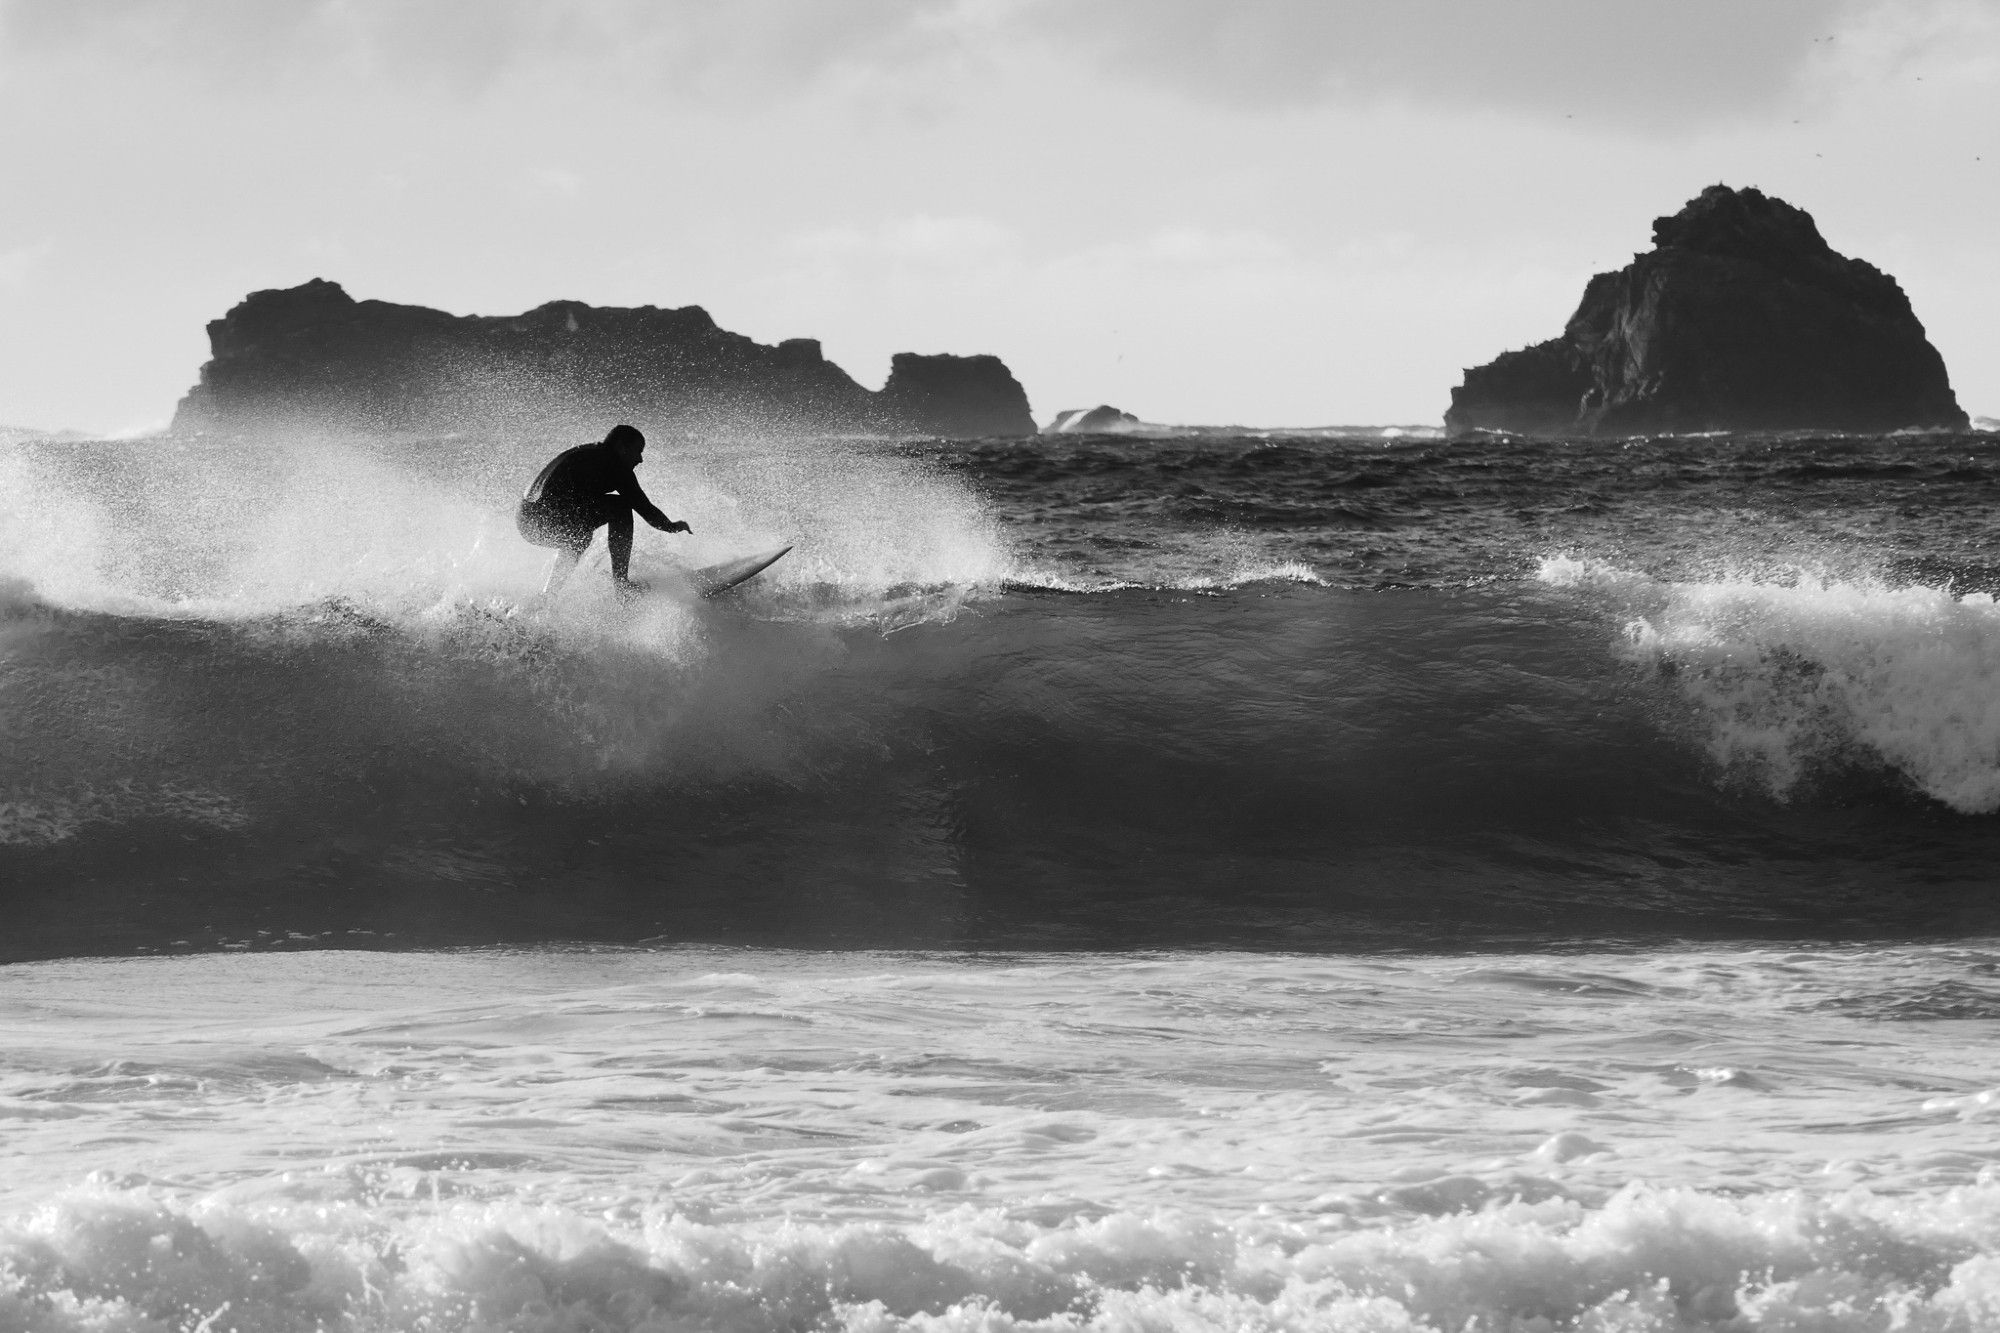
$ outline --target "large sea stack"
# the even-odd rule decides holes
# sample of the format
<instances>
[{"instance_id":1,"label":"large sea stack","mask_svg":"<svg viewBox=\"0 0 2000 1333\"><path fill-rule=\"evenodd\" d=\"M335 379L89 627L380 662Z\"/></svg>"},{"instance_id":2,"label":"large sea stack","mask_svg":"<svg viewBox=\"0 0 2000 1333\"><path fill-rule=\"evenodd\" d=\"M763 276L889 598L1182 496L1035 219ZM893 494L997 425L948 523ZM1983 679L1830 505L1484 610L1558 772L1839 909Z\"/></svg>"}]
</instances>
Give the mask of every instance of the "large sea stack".
<instances>
[{"instance_id":1,"label":"large sea stack","mask_svg":"<svg viewBox=\"0 0 2000 1333\"><path fill-rule=\"evenodd\" d=\"M884 418L927 434L963 438L1035 433L1024 389L999 358L991 355L958 356L949 354L896 353L892 356L890 374L874 405Z\"/></svg>"},{"instance_id":2,"label":"large sea stack","mask_svg":"<svg viewBox=\"0 0 2000 1333\"><path fill-rule=\"evenodd\" d=\"M1653 226L1654 249L1620 271L1593 276L1562 335L1468 370L1445 419L1452 434L1485 428L1549 436L1799 429L1860 432L1967 427L1942 363L1897 281L1863 261L1842 256L1826 245L1809 213L1757 191L1716 185Z\"/></svg>"},{"instance_id":3,"label":"large sea stack","mask_svg":"<svg viewBox=\"0 0 2000 1333\"><path fill-rule=\"evenodd\" d=\"M870 392L823 356L817 340L793 339L770 346L720 328L702 308L600 307L559 300L514 317L457 316L420 306L354 300L337 283L316 279L297 287L256 292L207 327L213 355L175 413L176 430L291 429L434 433L590 419L630 420L648 429L751 429L793 433L855 431L962 436L1029 435L1036 431L1025 392L998 357L898 354L883 392Z\"/></svg>"}]
</instances>

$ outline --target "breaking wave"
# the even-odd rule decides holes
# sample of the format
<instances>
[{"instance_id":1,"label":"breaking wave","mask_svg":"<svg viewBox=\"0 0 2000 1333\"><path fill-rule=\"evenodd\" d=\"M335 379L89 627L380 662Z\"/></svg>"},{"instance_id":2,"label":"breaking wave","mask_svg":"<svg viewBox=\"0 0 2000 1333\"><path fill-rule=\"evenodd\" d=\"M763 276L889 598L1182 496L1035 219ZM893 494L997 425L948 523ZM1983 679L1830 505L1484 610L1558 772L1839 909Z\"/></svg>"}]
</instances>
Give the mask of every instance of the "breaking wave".
<instances>
[{"instance_id":1,"label":"breaking wave","mask_svg":"<svg viewBox=\"0 0 2000 1333\"><path fill-rule=\"evenodd\" d=\"M942 1209L920 1225L703 1222L662 1205L613 1222L526 1204L428 1203L412 1171L409 1198L393 1206L249 1204L218 1197L171 1201L145 1189L91 1186L0 1226L0 1322L37 1333L116 1329L254 1329L262 1333L503 1328L604 1333L692 1328L764 1333L801 1329L978 1333L1322 1328L1407 1333L1442 1329L1709 1330L1809 1328L1830 1333L1975 1330L2000 1315L2000 1187L1983 1185L1910 1198L1851 1193L1828 1201L1790 1192L1737 1197L1635 1184L1599 1200L1543 1189L1539 1197L1481 1198L1442 1180L1373 1200L1327 1201L1318 1221L1119 1211L1046 1223L997 1211Z\"/></svg>"},{"instance_id":2,"label":"breaking wave","mask_svg":"<svg viewBox=\"0 0 2000 1333\"><path fill-rule=\"evenodd\" d=\"M1221 943L1347 948L1446 939L1958 929L1995 921L1985 878L2000 830L1963 818L1942 838L1926 819L2000 809L2000 611L1943 580L1874 581L1855 573L1672 576L1561 556L1538 574L1361 588L1250 527L1203 521L1164 531L1109 517L1142 471L1236 479L1244 502L1294 503L1302 474L1337 492L1410 486L1435 461L1370 443L1371 455L1206 445L1180 458L1078 446L1059 456L971 449L989 477L1018 472L1008 504L927 452L851 443L660 452L646 475L670 514L698 517L692 541L643 532L635 566L657 593L630 607L589 567L550 605L536 601L545 558L512 532L514 490L547 442L277 443L248 459L202 441L32 443L0 451L0 714L12 762L0 776L0 874L45 891L22 902L4 956L195 947L381 932L428 945L559 939L1121 947ZM721 602L694 598L676 571L789 539L794 554ZM1063 517L1032 544L1018 530L1052 485Z\"/></svg>"},{"instance_id":3,"label":"breaking wave","mask_svg":"<svg viewBox=\"0 0 2000 1333\"><path fill-rule=\"evenodd\" d=\"M2000 609L1989 592L1956 593L1950 586L1900 585L1876 579L1836 579L1805 570L1668 583L1613 567L1559 557L1543 563L1540 578L1555 586L1594 588L1613 594L1632 610L1619 651L1623 657L1663 680L1704 719L1708 754L1723 768L1749 776L1780 797L1842 765L1882 766L1900 775L1916 790L1962 814L1989 814L2000 808Z\"/></svg>"}]
</instances>

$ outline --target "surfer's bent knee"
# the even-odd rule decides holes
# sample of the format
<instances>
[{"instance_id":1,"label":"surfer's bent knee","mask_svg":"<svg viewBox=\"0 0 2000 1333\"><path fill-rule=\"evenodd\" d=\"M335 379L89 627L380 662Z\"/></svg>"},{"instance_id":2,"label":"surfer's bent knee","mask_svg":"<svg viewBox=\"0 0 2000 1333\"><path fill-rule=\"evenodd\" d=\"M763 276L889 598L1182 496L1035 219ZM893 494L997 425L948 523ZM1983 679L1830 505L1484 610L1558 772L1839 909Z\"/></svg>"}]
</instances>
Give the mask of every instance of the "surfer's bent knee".
<instances>
[{"instance_id":1,"label":"surfer's bent knee","mask_svg":"<svg viewBox=\"0 0 2000 1333\"><path fill-rule=\"evenodd\" d=\"M521 536L532 545L581 553L589 546L596 529L604 520L591 521L594 515L584 515L524 500L517 512L517 528Z\"/></svg>"}]
</instances>

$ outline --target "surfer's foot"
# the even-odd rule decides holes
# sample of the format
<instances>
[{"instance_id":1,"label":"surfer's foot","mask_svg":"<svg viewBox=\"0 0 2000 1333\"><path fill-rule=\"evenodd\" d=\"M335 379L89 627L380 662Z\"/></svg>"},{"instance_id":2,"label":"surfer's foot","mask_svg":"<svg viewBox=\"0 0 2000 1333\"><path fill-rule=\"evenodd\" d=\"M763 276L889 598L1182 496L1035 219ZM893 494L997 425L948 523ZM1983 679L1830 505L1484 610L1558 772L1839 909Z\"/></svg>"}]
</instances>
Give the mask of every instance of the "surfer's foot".
<instances>
[{"instance_id":1,"label":"surfer's foot","mask_svg":"<svg viewBox=\"0 0 2000 1333\"><path fill-rule=\"evenodd\" d=\"M614 591L621 600L631 600L640 596L647 591L648 585L642 581L613 576Z\"/></svg>"}]
</instances>

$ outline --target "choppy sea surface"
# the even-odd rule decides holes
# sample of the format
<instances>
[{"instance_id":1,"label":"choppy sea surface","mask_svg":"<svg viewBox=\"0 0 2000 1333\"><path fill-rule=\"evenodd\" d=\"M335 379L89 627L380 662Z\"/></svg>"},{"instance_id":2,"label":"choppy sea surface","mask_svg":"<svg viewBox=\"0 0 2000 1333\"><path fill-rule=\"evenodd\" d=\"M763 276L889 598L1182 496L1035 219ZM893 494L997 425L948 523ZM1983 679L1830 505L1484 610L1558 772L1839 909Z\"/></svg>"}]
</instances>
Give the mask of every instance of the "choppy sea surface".
<instances>
[{"instance_id":1,"label":"choppy sea surface","mask_svg":"<svg viewBox=\"0 0 2000 1333\"><path fill-rule=\"evenodd\" d=\"M0 441L0 1330L720 1329L1971 1330L2000 1328L2000 606L2000 438L1990 434L1536 441L1378 430L1079 437L976 443L655 439L640 477L692 537L639 534L650 597L621 605L595 556L560 599L537 601L543 556L514 535L510 502L555 439ZM787 541L794 554L725 598L696 599L677 572Z\"/></svg>"}]
</instances>

